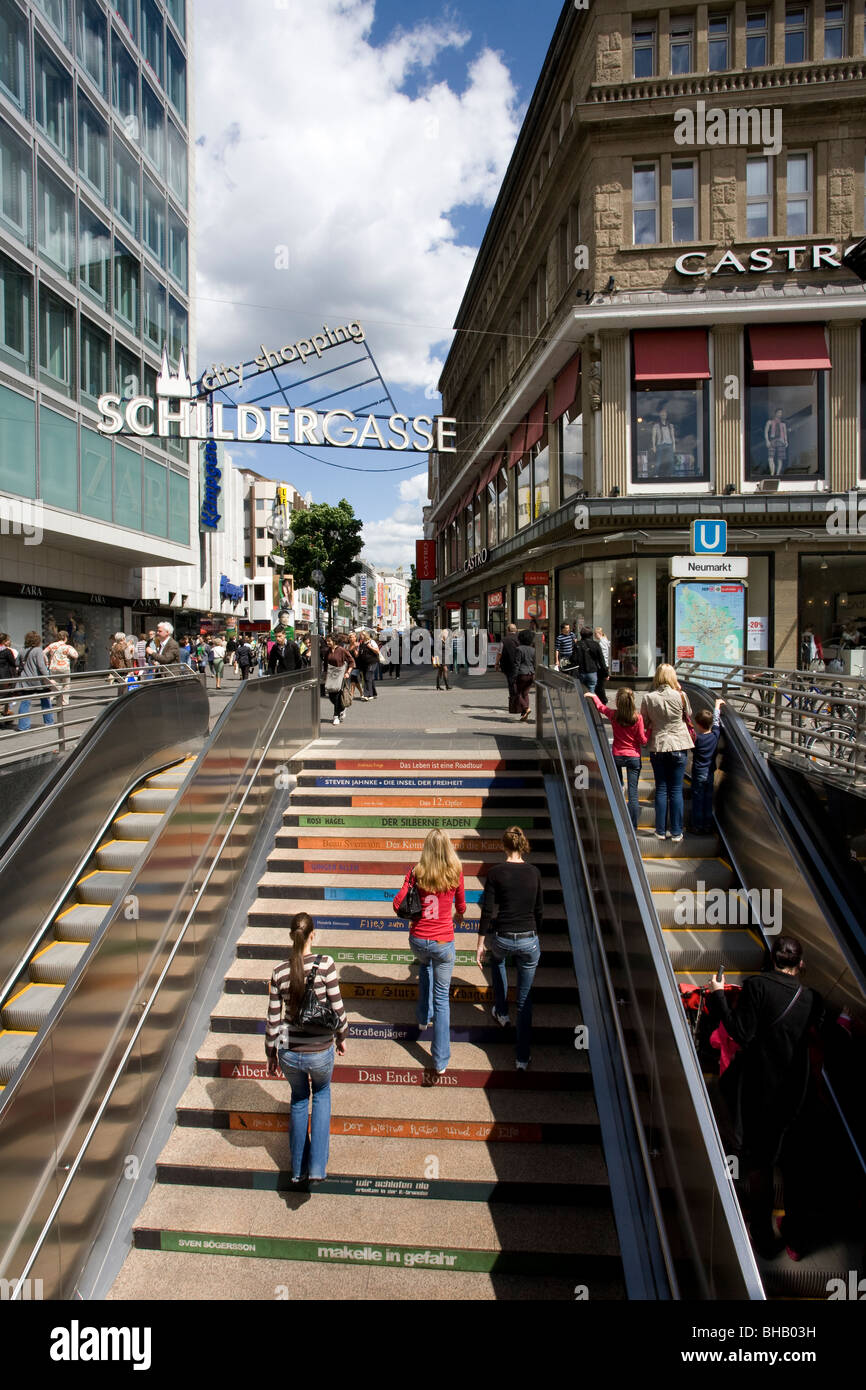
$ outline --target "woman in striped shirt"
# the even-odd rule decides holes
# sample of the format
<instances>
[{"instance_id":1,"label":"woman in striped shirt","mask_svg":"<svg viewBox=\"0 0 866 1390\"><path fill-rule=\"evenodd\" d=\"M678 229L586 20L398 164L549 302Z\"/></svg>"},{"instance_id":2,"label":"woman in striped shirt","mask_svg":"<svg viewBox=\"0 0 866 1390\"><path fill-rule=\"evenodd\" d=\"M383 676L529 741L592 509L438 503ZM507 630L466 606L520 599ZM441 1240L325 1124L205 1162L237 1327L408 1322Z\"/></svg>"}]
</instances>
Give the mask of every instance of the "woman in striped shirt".
<instances>
[{"instance_id":1,"label":"woman in striped shirt","mask_svg":"<svg viewBox=\"0 0 866 1390\"><path fill-rule=\"evenodd\" d=\"M265 1041L268 1077L276 1077L280 1068L291 1086L290 1137L293 1183L323 1181L326 1175L330 1132L330 1085L336 1051L343 1056L349 1025L340 993L335 965L330 956L312 954L315 935L312 917L302 911L292 919L292 954L290 960L276 967L271 977ZM308 978L315 965L317 971L312 985L321 1003L329 1003L340 1022L336 1030L313 1024L299 1025L296 1020L305 994ZM312 1090L312 1116L310 1120L310 1097Z\"/></svg>"}]
</instances>

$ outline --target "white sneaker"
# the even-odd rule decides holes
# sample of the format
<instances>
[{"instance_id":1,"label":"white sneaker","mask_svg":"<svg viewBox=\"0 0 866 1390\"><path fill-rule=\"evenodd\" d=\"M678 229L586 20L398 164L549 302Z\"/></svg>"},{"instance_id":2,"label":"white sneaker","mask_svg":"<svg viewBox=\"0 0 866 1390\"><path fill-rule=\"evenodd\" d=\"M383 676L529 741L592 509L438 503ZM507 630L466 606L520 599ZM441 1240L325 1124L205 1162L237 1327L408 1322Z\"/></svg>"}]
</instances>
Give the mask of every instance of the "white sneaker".
<instances>
[{"instance_id":1,"label":"white sneaker","mask_svg":"<svg viewBox=\"0 0 866 1390\"><path fill-rule=\"evenodd\" d=\"M345 717L345 712L344 712L340 714L338 718L340 723L342 723Z\"/></svg>"},{"instance_id":2,"label":"white sneaker","mask_svg":"<svg viewBox=\"0 0 866 1390\"><path fill-rule=\"evenodd\" d=\"M341 722L340 721L339 717L335 716L332 721L333 725L337 725Z\"/></svg>"}]
</instances>

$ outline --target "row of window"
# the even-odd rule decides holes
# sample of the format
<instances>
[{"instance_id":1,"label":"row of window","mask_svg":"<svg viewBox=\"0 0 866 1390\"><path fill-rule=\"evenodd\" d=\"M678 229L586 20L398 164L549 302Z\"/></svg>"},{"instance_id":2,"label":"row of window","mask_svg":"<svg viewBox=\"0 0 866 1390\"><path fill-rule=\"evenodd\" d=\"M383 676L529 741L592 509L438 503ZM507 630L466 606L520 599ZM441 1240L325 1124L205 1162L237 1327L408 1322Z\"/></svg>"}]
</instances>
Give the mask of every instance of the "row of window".
<instances>
[{"instance_id":1,"label":"row of window","mask_svg":"<svg viewBox=\"0 0 866 1390\"><path fill-rule=\"evenodd\" d=\"M96 0L74 0L74 38L67 29L65 0L55 0L50 9L45 0L37 0L61 38L74 54L90 79L123 120L138 121L145 91L156 97L147 81L142 80L139 97L140 63ZM138 22L138 0L129 0L127 6L117 2L116 9L134 38L140 34L140 48L146 64L184 124L187 119L187 73L184 52L168 30L156 0L140 0L140 26ZM30 55L27 19L13 0L0 0L0 85L25 115L29 115ZM71 74L34 31L33 70L35 119L39 122L40 102L60 100L71 81Z\"/></svg>"},{"instance_id":2,"label":"row of window","mask_svg":"<svg viewBox=\"0 0 866 1390\"><path fill-rule=\"evenodd\" d=\"M814 186L812 151L792 151L785 156L784 228L778 234L792 236L811 234L814 229ZM648 245L665 241L667 228L662 228L660 202L660 165L658 160L635 162L632 173L632 191L633 245ZM697 241L700 235L698 164L695 159L671 159L670 164L670 241L676 243ZM746 159L745 190L745 237L759 238L775 234L774 191L774 162L772 156L751 156Z\"/></svg>"},{"instance_id":3,"label":"row of window","mask_svg":"<svg viewBox=\"0 0 866 1390\"><path fill-rule=\"evenodd\" d=\"M71 396L77 391L92 402L113 389L126 399L138 394L155 395L157 369L145 363L143 369L140 355L115 340L113 355L110 335L80 313L78 378L75 360L76 309L41 282L38 287L38 313L34 324L34 278L6 256L0 255L0 358L32 376L34 343L40 379ZM186 310L169 295L167 310L165 288L146 282L152 278L145 272L143 307L145 334L158 352L167 340L172 359L176 362L182 349L188 357L188 316Z\"/></svg>"},{"instance_id":4,"label":"row of window","mask_svg":"<svg viewBox=\"0 0 866 1390\"><path fill-rule=\"evenodd\" d=\"M38 412L38 446L36 403L0 385L0 490L20 496L42 499L43 503L184 544L189 544L189 477L185 474L82 425L79 430L77 423L41 405Z\"/></svg>"},{"instance_id":5,"label":"row of window","mask_svg":"<svg viewBox=\"0 0 866 1390\"><path fill-rule=\"evenodd\" d=\"M37 160L35 242L39 252L71 281L80 280L108 311L111 295L108 272L94 274L84 268L100 262L108 267L112 256L112 233L110 227L82 201L76 201L74 190L60 180L42 160ZM137 161L130 160L122 148L115 147L115 209L118 219L138 238L185 292L188 286L188 227L172 210L157 185L141 173ZM33 194L32 149L18 138L0 120L0 223L29 248L34 246L32 198ZM115 298L115 309L137 332L138 314L128 318ZM130 261L140 264L115 236L114 243ZM79 234L76 241L76 208Z\"/></svg>"},{"instance_id":6,"label":"row of window","mask_svg":"<svg viewBox=\"0 0 866 1390\"><path fill-rule=\"evenodd\" d=\"M667 71L662 71L657 26L653 21L635 21L632 31L633 74L635 79L696 73L695 18L692 14L671 16L667 48ZM748 8L746 14L744 65L748 70L772 65L772 11L766 8ZM813 56L810 50L810 13L807 5L788 5L784 20L784 57L778 56L777 61L792 64L809 61ZM725 71L733 66L733 16L731 12L711 13L707 25L707 69L711 72ZM824 8L822 58L827 61L847 57L850 51L849 37L850 25L848 6L844 3L827 3Z\"/></svg>"}]
</instances>

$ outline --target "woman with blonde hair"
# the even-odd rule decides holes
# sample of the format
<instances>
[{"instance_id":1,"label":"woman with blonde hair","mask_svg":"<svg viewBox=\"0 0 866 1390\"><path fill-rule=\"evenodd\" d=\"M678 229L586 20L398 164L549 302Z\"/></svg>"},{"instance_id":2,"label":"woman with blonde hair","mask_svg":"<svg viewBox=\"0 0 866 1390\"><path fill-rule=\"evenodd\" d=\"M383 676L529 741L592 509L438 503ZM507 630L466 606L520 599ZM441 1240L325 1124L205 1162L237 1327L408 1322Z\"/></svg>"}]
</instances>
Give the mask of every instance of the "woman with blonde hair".
<instances>
[{"instance_id":1,"label":"woman with blonde hair","mask_svg":"<svg viewBox=\"0 0 866 1390\"><path fill-rule=\"evenodd\" d=\"M432 1051L433 1067L438 1075L444 1074L450 1057L450 1019L449 992L455 957L453 909L462 917L466 908L462 868L449 838L441 829L431 829L426 836L418 864L407 871L403 885L392 903L397 912L414 883L420 893L421 915L411 918L409 944L420 967L418 993L417 1017L420 1029L433 1024Z\"/></svg>"},{"instance_id":2,"label":"woman with blonde hair","mask_svg":"<svg viewBox=\"0 0 866 1390\"><path fill-rule=\"evenodd\" d=\"M674 667L666 662L657 667L650 691L644 696L640 711L648 737L648 749L655 779L655 835L662 841L668 832L673 842L678 844L683 838L683 784L688 752L694 745L691 709L687 698L680 686ZM666 832L668 815L670 819L670 831Z\"/></svg>"}]
</instances>

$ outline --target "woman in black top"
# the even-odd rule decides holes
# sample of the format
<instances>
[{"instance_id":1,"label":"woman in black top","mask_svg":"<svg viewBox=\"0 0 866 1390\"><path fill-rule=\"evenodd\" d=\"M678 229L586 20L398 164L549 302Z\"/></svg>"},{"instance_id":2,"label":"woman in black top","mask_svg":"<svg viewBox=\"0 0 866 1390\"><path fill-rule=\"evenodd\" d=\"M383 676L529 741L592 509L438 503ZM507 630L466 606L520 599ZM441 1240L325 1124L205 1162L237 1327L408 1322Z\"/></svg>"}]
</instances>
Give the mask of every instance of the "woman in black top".
<instances>
[{"instance_id":1,"label":"woman in black top","mask_svg":"<svg viewBox=\"0 0 866 1390\"><path fill-rule=\"evenodd\" d=\"M524 1071L529 1067L532 1015L531 988L540 956L539 932L543 916L543 900L541 879L538 869L523 862L531 846L520 827L512 826L505 831L501 842L508 855L506 862L493 865L487 874L481 908L481 917L476 952L477 963L481 968L486 946L491 958L494 996L493 1017L503 1028L509 1025L507 990L506 958L513 955L517 969L517 1009L516 1068Z\"/></svg>"}]
</instances>

